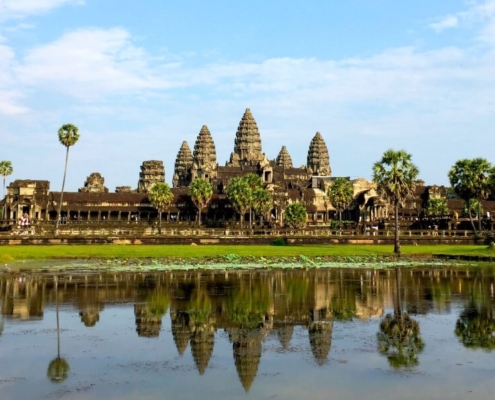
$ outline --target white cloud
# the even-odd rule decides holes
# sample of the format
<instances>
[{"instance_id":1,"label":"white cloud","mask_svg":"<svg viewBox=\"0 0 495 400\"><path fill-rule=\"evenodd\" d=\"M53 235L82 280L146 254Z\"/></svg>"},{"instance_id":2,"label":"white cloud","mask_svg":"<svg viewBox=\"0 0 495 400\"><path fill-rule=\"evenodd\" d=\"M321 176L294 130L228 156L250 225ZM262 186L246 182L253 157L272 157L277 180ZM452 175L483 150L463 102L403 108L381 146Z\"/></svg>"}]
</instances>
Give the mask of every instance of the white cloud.
<instances>
[{"instance_id":1,"label":"white cloud","mask_svg":"<svg viewBox=\"0 0 495 400\"><path fill-rule=\"evenodd\" d=\"M459 21L457 16L453 15L449 15L444 17L438 21L434 23L430 24L430 27L437 32L440 32L446 29L450 28L454 28L458 26Z\"/></svg>"},{"instance_id":2,"label":"white cloud","mask_svg":"<svg viewBox=\"0 0 495 400\"><path fill-rule=\"evenodd\" d=\"M79 5L84 4L84 0L0 0L0 20L7 20L7 19L24 17L30 15L36 15L45 13L55 8L67 5Z\"/></svg>"},{"instance_id":3,"label":"white cloud","mask_svg":"<svg viewBox=\"0 0 495 400\"><path fill-rule=\"evenodd\" d=\"M143 50L134 46L131 42L129 33L123 29L115 28L110 30L94 29L79 30L65 34L57 41L35 48L28 52L23 61L23 65L18 68L19 79L25 84L50 88L57 91L62 91L81 98L92 98L108 94L115 94L121 92L165 87L166 83L150 72L147 57Z\"/></svg>"}]
</instances>

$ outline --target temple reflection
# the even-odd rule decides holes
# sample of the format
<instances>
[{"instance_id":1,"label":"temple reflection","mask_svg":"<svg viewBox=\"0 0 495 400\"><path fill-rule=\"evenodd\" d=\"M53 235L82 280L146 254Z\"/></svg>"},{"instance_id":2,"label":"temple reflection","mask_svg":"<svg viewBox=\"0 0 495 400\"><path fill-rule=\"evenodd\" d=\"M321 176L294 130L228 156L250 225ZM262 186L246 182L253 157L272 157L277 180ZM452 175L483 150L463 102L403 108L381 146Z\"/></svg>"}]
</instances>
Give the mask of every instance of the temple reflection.
<instances>
[{"instance_id":1,"label":"temple reflection","mask_svg":"<svg viewBox=\"0 0 495 400\"><path fill-rule=\"evenodd\" d=\"M380 350L394 367L414 367L419 361L418 357L424 345L416 315L450 313L453 299L461 295L468 299L454 329L459 340L467 347L488 350L495 348L495 321L493 317L494 285L493 272L484 270L452 268L435 269L431 267L399 270L344 269L229 271L90 273L61 273L57 274L17 273L0 275L0 301L3 320L7 326L11 320L43 319L45 307L53 307L59 303L67 313L72 307L86 328L95 327L107 315L104 311L117 305L132 305L136 334L146 340L156 340L167 333L163 327L169 315L171 334L179 355L184 355L189 348L199 375L206 374L215 348L215 341L218 331L226 332L232 346L233 361L243 388L248 391L255 381L262 358L264 341L269 335L278 339L281 353L290 351L295 326L307 332L307 347L316 364L323 367L331 358L333 333L336 326L357 319L376 318L380 326L377 338Z\"/></svg>"}]
</instances>

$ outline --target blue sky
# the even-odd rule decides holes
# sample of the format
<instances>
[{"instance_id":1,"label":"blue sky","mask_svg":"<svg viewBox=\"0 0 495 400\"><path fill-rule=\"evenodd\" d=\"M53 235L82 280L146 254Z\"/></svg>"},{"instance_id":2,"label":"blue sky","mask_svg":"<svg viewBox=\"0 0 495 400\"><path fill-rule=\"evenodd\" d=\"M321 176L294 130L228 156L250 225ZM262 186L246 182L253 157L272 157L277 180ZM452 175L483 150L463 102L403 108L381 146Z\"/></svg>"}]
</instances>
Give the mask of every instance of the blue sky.
<instances>
[{"instance_id":1,"label":"blue sky","mask_svg":"<svg viewBox=\"0 0 495 400\"><path fill-rule=\"evenodd\" d=\"M66 122L78 125L82 139L71 149L67 188L76 191L91 172L101 172L111 192L119 185L136 186L142 160L164 160L167 182L171 182L175 158L183 140L187 140L191 148L203 124L208 125L216 145L218 162L223 165L233 149L236 129L246 107L251 109L261 133L263 150L271 160L276 157L282 145L286 145L296 166L305 164L309 144L316 131L321 131L329 150L333 175L371 178L371 166L388 148L407 149L420 169L420 177L428 184L448 184L446 173L459 158L484 157L495 164L495 0L352 0L342 1L320 0L178 1L146 0L0 0L0 159L13 161L14 173L9 179L48 179L53 190L60 190L65 153L57 138L57 129Z\"/></svg>"}]
</instances>

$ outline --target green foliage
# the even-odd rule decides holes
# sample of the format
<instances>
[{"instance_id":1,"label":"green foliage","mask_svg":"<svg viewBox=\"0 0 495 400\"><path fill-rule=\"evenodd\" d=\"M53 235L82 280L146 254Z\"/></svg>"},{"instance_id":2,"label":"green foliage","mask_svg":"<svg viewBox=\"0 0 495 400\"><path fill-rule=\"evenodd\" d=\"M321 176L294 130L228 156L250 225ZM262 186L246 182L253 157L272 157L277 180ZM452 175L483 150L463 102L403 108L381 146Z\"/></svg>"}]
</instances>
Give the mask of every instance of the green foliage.
<instances>
[{"instance_id":1,"label":"green foliage","mask_svg":"<svg viewBox=\"0 0 495 400\"><path fill-rule=\"evenodd\" d=\"M54 383L60 383L65 380L68 376L68 372L70 371L70 367L67 361L63 358L57 357L51 361L48 367L47 372L47 377Z\"/></svg>"},{"instance_id":2,"label":"green foliage","mask_svg":"<svg viewBox=\"0 0 495 400\"><path fill-rule=\"evenodd\" d=\"M58 137L61 144L67 148L76 144L80 137L79 131L78 127L72 124L64 124L58 131Z\"/></svg>"},{"instance_id":3,"label":"green foliage","mask_svg":"<svg viewBox=\"0 0 495 400\"><path fill-rule=\"evenodd\" d=\"M188 189L188 193L191 197L191 199L198 209L199 211L198 223L201 224L201 212L209 203L213 194L213 188L209 181L205 179L201 178L197 178L191 182Z\"/></svg>"},{"instance_id":4,"label":"green foliage","mask_svg":"<svg viewBox=\"0 0 495 400\"><path fill-rule=\"evenodd\" d=\"M166 314L170 303L170 300L166 292L162 291L153 291L148 297L146 301L149 315L156 317L161 317Z\"/></svg>"},{"instance_id":5,"label":"green foliage","mask_svg":"<svg viewBox=\"0 0 495 400\"><path fill-rule=\"evenodd\" d=\"M174 196L168 184L164 182L158 182L149 190L148 197L152 205L160 212L167 208L173 202Z\"/></svg>"},{"instance_id":6,"label":"green foliage","mask_svg":"<svg viewBox=\"0 0 495 400\"><path fill-rule=\"evenodd\" d=\"M300 202L290 203L286 208L284 218L285 223L290 226L295 228L298 227L303 227L305 224L307 219L307 215L305 206Z\"/></svg>"},{"instance_id":7,"label":"green foliage","mask_svg":"<svg viewBox=\"0 0 495 400\"><path fill-rule=\"evenodd\" d=\"M478 213L482 214L483 212L483 208L480 202L476 199L470 199L469 201L465 201L465 203L462 211L464 215L478 215Z\"/></svg>"},{"instance_id":8,"label":"green foliage","mask_svg":"<svg viewBox=\"0 0 495 400\"><path fill-rule=\"evenodd\" d=\"M445 199L441 198L432 198L428 200L426 210L426 215L429 217L443 217L449 214L449 210L448 207L447 202Z\"/></svg>"},{"instance_id":9,"label":"green foliage","mask_svg":"<svg viewBox=\"0 0 495 400\"><path fill-rule=\"evenodd\" d=\"M286 246L287 244L287 242L285 238L283 238L279 237L274 239L271 244L273 246Z\"/></svg>"},{"instance_id":10,"label":"green foliage","mask_svg":"<svg viewBox=\"0 0 495 400\"><path fill-rule=\"evenodd\" d=\"M449 171L448 176L451 184L456 194L468 204L472 199L476 199L479 206L482 200L486 199L492 191L495 180L495 169L485 158L476 158L474 159L462 159L456 162ZM478 209L478 229L481 230L481 213ZM471 212L469 214L474 230L476 229L471 217Z\"/></svg>"},{"instance_id":11,"label":"green foliage","mask_svg":"<svg viewBox=\"0 0 495 400\"><path fill-rule=\"evenodd\" d=\"M3 178L5 181L5 178L13 173L13 167L11 161L4 160L0 162L0 174Z\"/></svg>"},{"instance_id":12,"label":"green foliage","mask_svg":"<svg viewBox=\"0 0 495 400\"><path fill-rule=\"evenodd\" d=\"M456 323L455 333L463 345L468 348L477 349L482 349L487 351L491 351L495 349L495 319L494 319L489 305L480 307L475 304L470 304L461 314Z\"/></svg>"},{"instance_id":13,"label":"green foliage","mask_svg":"<svg viewBox=\"0 0 495 400\"><path fill-rule=\"evenodd\" d=\"M272 205L273 201L272 197L268 191L264 188L258 187L253 190L252 200L253 198L252 206L254 211L258 214L263 214L269 211Z\"/></svg>"},{"instance_id":14,"label":"green foliage","mask_svg":"<svg viewBox=\"0 0 495 400\"><path fill-rule=\"evenodd\" d=\"M351 203L353 199L354 191L352 185L348 179L342 178L336 178L328 189L327 194L332 204L336 209L340 213L346 209Z\"/></svg>"}]
</instances>

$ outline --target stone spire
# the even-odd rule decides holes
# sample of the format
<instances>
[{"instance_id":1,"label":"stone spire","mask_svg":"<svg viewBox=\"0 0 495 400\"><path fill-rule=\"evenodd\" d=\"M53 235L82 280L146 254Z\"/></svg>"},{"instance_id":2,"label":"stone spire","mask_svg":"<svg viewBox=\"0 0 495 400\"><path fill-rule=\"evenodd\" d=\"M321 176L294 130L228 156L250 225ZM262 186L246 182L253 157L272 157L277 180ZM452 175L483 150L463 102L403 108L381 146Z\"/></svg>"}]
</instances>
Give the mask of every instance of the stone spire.
<instances>
[{"instance_id":1,"label":"stone spire","mask_svg":"<svg viewBox=\"0 0 495 400\"><path fill-rule=\"evenodd\" d=\"M307 159L307 166L310 171L311 175L326 176L331 176L331 170L329 160L329 155L328 150L324 141L320 133L317 131L311 142L309 147Z\"/></svg>"},{"instance_id":2,"label":"stone spire","mask_svg":"<svg viewBox=\"0 0 495 400\"><path fill-rule=\"evenodd\" d=\"M263 159L260 134L255 120L249 108L247 108L239 124L235 141L234 151L231 155L230 163L234 166L238 166L244 164L248 164L257 163Z\"/></svg>"},{"instance_id":3,"label":"stone spire","mask_svg":"<svg viewBox=\"0 0 495 400\"><path fill-rule=\"evenodd\" d=\"M187 142L184 140L177 155L175 163L173 181L173 187L188 186L190 182L190 170L193 164L193 156Z\"/></svg>"},{"instance_id":4,"label":"stone spire","mask_svg":"<svg viewBox=\"0 0 495 400\"><path fill-rule=\"evenodd\" d=\"M309 332L310 346L314 357L316 362L321 366L327 362L329 352L331 347L332 339L333 322L329 321L319 321L315 322L311 322L309 328Z\"/></svg>"},{"instance_id":5,"label":"stone spire","mask_svg":"<svg viewBox=\"0 0 495 400\"><path fill-rule=\"evenodd\" d=\"M140 178L138 182L138 193L147 193L152 186L156 183L165 181L165 171L163 161L152 160L150 161L144 161L141 167Z\"/></svg>"},{"instance_id":6,"label":"stone spire","mask_svg":"<svg viewBox=\"0 0 495 400\"><path fill-rule=\"evenodd\" d=\"M199 373L203 375L209 363L214 347L214 327L207 323L194 327L191 337L191 351L196 365Z\"/></svg>"},{"instance_id":7,"label":"stone spire","mask_svg":"<svg viewBox=\"0 0 495 400\"><path fill-rule=\"evenodd\" d=\"M195 143L193 155L192 178L193 180L197 177L208 179L212 177L211 172L216 170L216 151L212 136L207 126L203 125L197 138Z\"/></svg>"},{"instance_id":8,"label":"stone spire","mask_svg":"<svg viewBox=\"0 0 495 400\"><path fill-rule=\"evenodd\" d=\"M108 193L108 188L104 186L104 179L99 172L93 172L87 177L83 187L79 189L79 192L100 193Z\"/></svg>"},{"instance_id":9,"label":"stone spire","mask_svg":"<svg viewBox=\"0 0 495 400\"><path fill-rule=\"evenodd\" d=\"M179 355L183 355L188 345L191 335L191 331L189 327L189 314L181 312L177 312L170 310L171 328L173 339L177 348Z\"/></svg>"},{"instance_id":10,"label":"stone spire","mask_svg":"<svg viewBox=\"0 0 495 400\"><path fill-rule=\"evenodd\" d=\"M292 168L293 166L292 160L290 155L287 150L286 146L282 146L282 147L276 159L276 164L281 167L286 168Z\"/></svg>"}]
</instances>

